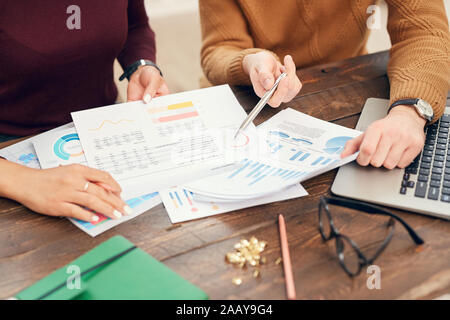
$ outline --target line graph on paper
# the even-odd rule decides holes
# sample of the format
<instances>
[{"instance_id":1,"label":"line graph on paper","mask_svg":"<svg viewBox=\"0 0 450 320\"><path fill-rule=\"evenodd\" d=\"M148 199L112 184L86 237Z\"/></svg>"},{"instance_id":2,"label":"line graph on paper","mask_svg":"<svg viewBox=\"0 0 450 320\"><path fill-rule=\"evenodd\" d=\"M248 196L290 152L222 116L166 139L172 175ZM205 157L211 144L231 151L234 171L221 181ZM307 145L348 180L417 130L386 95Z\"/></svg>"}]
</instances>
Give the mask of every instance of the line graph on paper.
<instances>
[{"instance_id":1,"label":"line graph on paper","mask_svg":"<svg viewBox=\"0 0 450 320\"><path fill-rule=\"evenodd\" d=\"M106 120L102 121L100 125L98 127L94 128L90 128L89 131L100 131L106 124L115 125L119 125L123 123L129 123L133 122L133 120L127 119L121 119L117 121L110 120Z\"/></svg>"},{"instance_id":2,"label":"line graph on paper","mask_svg":"<svg viewBox=\"0 0 450 320\"><path fill-rule=\"evenodd\" d=\"M145 111L139 119L128 116L124 112L117 114L115 119L106 119L102 121L92 122L89 128L92 146L95 151L95 156L90 160L91 165L101 170L109 172L119 179L127 179L144 174L155 166L159 166L162 171L175 166L189 165L217 157L219 151L213 137L208 134L200 114L200 106L191 101L163 105L147 106L141 110ZM154 130L164 143L159 146L155 147L142 127L144 121L147 128Z\"/></svg>"}]
</instances>

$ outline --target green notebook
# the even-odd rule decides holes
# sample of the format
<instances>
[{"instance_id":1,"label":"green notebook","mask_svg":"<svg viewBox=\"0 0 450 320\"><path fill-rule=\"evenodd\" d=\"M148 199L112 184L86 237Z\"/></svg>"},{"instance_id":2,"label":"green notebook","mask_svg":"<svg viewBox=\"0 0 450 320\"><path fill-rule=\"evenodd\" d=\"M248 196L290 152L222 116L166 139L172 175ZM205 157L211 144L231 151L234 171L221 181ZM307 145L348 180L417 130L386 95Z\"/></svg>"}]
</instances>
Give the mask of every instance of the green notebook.
<instances>
[{"instance_id":1,"label":"green notebook","mask_svg":"<svg viewBox=\"0 0 450 320\"><path fill-rule=\"evenodd\" d=\"M30 300L42 299L47 300L85 300L150 299L169 299L174 300L183 299L192 300L208 299L207 294L143 251L123 237L116 235L62 268L54 272L16 295L17 299ZM82 274L78 279L73 278L75 273Z\"/></svg>"}]
</instances>

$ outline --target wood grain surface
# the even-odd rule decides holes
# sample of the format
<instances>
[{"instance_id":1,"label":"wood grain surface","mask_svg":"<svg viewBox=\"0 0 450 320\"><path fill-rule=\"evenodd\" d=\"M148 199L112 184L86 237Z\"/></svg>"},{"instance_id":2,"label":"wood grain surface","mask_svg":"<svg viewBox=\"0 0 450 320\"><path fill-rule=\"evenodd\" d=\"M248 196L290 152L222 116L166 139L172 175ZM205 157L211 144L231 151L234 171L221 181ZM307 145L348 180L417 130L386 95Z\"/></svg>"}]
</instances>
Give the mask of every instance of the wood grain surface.
<instances>
[{"instance_id":1,"label":"wood grain surface","mask_svg":"<svg viewBox=\"0 0 450 320\"><path fill-rule=\"evenodd\" d=\"M274 262L281 255L277 225L278 213L285 215L297 294L298 299L359 299L432 298L450 291L450 222L407 212L397 211L419 234L427 243L418 249L399 226L389 246L375 263L381 267L381 290L369 290L365 284L369 275L364 271L354 279L350 279L339 266L335 253L334 241L323 243L318 232L317 211L319 197L328 193L336 172L332 171L303 183L310 195L302 198L269 204L193 221L172 225L162 204L155 208L94 238L81 231L64 218L53 218L34 213L17 203L7 199L0 199L0 299L11 296L91 249L114 235L122 235L208 293L212 299L286 299L282 265ZM290 107L316 117L354 128L367 97L389 98L389 85L386 73L389 52L381 52L297 71L304 85L301 93L292 102L285 104L280 108ZM342 223L341 232L350 235L368 252L379 244L380 229L385 221L381 218L336 209L335 214ZM268 262L261 267L261 277L254 279L250 270L243 270L226 263L224 257L240 239L254 236L269 243L264 254ZM233 91L246 110L250 110L258 100L250 87L234 87ZM267 120L279 110L266 107L257 119L257 123ZM231 282L233 277L242 277L243 283L238 287Z\"/></svg>"}]
</instances>

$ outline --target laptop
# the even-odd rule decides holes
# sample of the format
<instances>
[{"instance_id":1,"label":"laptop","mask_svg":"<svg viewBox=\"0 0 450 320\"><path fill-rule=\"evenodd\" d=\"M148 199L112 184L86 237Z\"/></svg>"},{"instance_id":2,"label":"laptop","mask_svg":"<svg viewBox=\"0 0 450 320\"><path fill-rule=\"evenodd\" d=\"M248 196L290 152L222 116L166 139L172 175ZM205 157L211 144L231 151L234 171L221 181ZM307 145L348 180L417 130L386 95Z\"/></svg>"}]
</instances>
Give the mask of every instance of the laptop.
<instances>
[{"instance_id":1,"label":"laptop","mask_svg":"<svg viewBox=\"0 0 450 320\"><path fill-rule=\"evenodd\" d=\"M404 169L397 168L392 170L372 167L361 167L355 162L340 168L331 189L332 193L341 196L406 210L450 220L450 141L449 137L450 117L450 94L447 98L447 105L443 117L433 125L426 127L426 141L422 151L409 166ZM357 130L364 131L373 122L384 117L387 113L390 101L383 99L370 98L366 102L356 128Z\"/></svg>"}]
</instances>

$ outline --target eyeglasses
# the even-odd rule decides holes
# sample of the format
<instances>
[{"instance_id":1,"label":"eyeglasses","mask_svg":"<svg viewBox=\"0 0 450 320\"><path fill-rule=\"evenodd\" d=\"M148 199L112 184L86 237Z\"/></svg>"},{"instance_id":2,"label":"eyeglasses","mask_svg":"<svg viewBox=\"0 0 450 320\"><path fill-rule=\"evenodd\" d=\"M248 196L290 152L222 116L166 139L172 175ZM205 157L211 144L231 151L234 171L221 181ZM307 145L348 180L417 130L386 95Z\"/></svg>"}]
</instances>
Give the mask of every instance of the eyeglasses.
<instances>
[{"instance_id":1,"label":"eyeglasses","mask_svg":"<svg viewBox=\"0 0 450 320\"><path fill-rule=\"evenodd\" d=\"M373 264L376 258L382 253L389 243L393 236L395 223L397 221L405 228L417 246L425 243L408 224L402 219L396 215L380 207L355 200L342 199L335 197L321 197L320 199L318 212L319 220L319 231L324 241L328 241L334 238L336 246L336 251L340 265L350 277L355 277L360 273L363 267ZM370 214L374 214L388 216L389 220L386 225L387 229L387 235L384 239L381 245L371 258L367 258L361 251L356 243L348 237L340 233L336 227L329 209L329 204L339 206L364 212Z\"/></svg>"}]
</instances>

